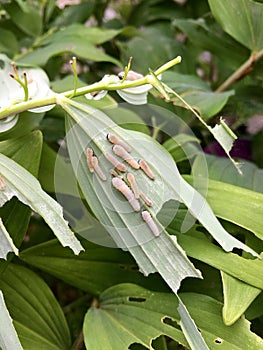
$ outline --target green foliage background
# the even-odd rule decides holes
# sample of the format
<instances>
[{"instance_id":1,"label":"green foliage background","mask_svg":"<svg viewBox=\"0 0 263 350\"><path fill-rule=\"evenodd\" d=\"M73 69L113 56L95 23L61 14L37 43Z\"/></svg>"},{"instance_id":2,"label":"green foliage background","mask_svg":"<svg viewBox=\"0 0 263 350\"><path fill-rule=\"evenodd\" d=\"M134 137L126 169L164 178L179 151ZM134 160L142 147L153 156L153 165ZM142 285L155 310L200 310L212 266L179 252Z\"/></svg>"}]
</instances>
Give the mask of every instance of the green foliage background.
<instances>
[{"instance_id":1,"label":"green foliage background","mask_svg":"<svg viewBox=\"0 0 263 350\"><path fill-rule=\"evenodd\" d=\"M263 137L263 60L263 1L241 0L191 0L185 1L159 0L81 1L76 4L59 8L55 1L15 1L0 2L0 51L18 63L41 66L48 75L53 90L59 92L73 89L73 78L69 61L74 54L78 61L79 87L98 81L106 74L116 74L133 56L132 69L145 74L181 54L183 62L164 74L161 80L182 96L212 127L222 115L241 142L234 147L233 156L243 162L241 177L227 157L221 157L213 138L187 108L175 96L169 103L155 90L147 97L150 103L177 114L195 132L196 138L180 135L180 143L159 132L150 118L144 120L137 109L127 111L121 108L111 115L110 108L107 115L128 129L133 129L155 137L172 156L187 182L192 183L191 171L197 171L200 158L198 143L204 149L214 146L212 154L205 154L208 171L208 190L206 199L227 231L260 253L262 249L263 199ZM56 350L145 349L170 350L190 348L179 326L178 301L157 273L145 277L138 270L135 260L127 252L94 244L80 237L85 251L76 256L68 248L62 247L44 221L15 197L0 209L1 219L21 254L17 257L9 254L7 260L0 259L0 286L23 348L27 350ZM203 280L188 278L181 284L180 295L210 348L233 349L263 349L263 324L263 261L258 259L254 260L246 253L227 253L215 244L198 222L186 233L180 233L180 226L187 210L181 206L176 217L166 230L177 237L178 241L196 267L202 272ZM23 112L16 127L0 134L0 152L11 158L39 179L43 189L55 198L54 171L56 162L61 161L61 173L70 172L64 159L57 159L59 143L65 136L64 115L58 106L48 112L39 114ZM89 102L96 108L103 109L122 101L113 91L102 100ZM62 193L74 209L74 197L66 186ZM94 233L99 228L91 226L89 230ZM77 97L78 101L86 103L83 97ZM189 153L193 166L189 164Z\"/></svg>"}]
</instances>

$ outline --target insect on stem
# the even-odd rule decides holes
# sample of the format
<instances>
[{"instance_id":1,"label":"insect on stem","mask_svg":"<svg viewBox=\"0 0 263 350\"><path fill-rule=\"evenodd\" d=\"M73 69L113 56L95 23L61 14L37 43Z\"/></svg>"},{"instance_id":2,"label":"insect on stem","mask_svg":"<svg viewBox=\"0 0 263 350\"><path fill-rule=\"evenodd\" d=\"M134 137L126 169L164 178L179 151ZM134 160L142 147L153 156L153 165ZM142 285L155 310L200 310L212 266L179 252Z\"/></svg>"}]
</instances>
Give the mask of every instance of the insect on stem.
<instances>
[{"instance_id":1,"label":"insect on stem","mask_svg":"<svg viewBox=\"0 0 263 350\"><path fill-rule=\"evenodd\" d=\"M112 184L114 188L115 188L123 194L123 195L128 201L132 207L136 212L139 212L140 210L140 205L139 201L135 198L134 194L125 182L121 179L117 177L114 177L112 180Z\"/></svg>"}]
</instances>

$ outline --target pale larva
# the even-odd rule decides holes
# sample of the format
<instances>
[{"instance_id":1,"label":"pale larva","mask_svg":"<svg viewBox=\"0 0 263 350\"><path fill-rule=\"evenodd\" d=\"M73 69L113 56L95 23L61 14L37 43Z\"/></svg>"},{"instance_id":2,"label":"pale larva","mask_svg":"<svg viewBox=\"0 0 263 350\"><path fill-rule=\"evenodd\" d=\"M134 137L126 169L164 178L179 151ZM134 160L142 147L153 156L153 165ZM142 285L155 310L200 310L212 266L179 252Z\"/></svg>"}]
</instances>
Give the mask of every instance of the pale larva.
<instances>
[{"instance_id":1,"label":"pale larva","mask_svg":"<svg viewBox=\"0 0 263 350\"><path fill-rule=\"evenodd\" d=\"M92 164L94 168L95 171L100 178L101 180L105 181L107 180L106 176L103 172L101 168L98 163L98 158L96 156L92 156Z\"/></svg>"},{"instance_id":2,"label":"pale larva","mask_svg":"<svg viewBox=\"0 0 263 350\"><path fill-rule=\"evenodd\" d=\"M140 192L140 196L147 206L152 206L153 204L153 203L141 190Z\"/></svg>"},{"instance_id":3,"label":"pale larva","mask_svg":"<svg viewBox=\"0 0 263 350\"><path fill-rule=\"evenodd\" d=\"M135 211L140 211L140 205L139 201L135 198L134 194L131 190L123 180L117 177L114 177L112 180L112 184L114 188L115 188L123 194L130 204Z\"/></svg>"},{"instance_id":4,"label":"pale larva","mask_svg":"<svg viewBox=\"0 0 263 350\"><path fill-rule=\"evenodd\" d=\"M120 157L126 161L129 165L135 169L139 169L139 165L137 161L121 146L119 145L114 145L113 148L113 152Z\"/></svg>"},{"instance_id":5,"label":"pale larva","mask_svg":"<svg viewBox=\"0 0 263 350\"><path fill-rule=\"evenodd\" d=\"M104 154L107 160L116 168L120 171L122 172L126 172L127 170L127 169L126 165L122 164L118 159L109 153L106 153Z\"/></svg>"},{"instance_id":6,"label":"pale larva","mask_svg":"<svg viewBox=\"0 0 263 350\"><path fill-rule=\"evenodd\" d=\"M128 173L127 175L127 179L130 185L136 199L138 199L140 196L140 192L138 186L138 185L133 174L132 173Z\"/></svg>"},{"instance_id":7,"label":"pale larva","mask_svg":"<svg viewBox=\"0 0 263 350\"><path fill-rule=\"evenodd\" d=\"M126 80L132 81L137 80L143 78L143 75L134 71L130 70L129 70L128 74L127 72ZM118 76L121 80L122 79L124 78L125 72L123 71L118 74Z\"/></svg>"},{"instance_id":8,"label":"pale larva","mask_svg":"<svg viewBox=\"0 0 263 350\"><path fill-rule=\"evenodd\" d=\"M160 234L160 232L157 225L156 224L148 211L142 211L142 213L141 214L143 219L146 223L152 232L155 236L159 236Z\"/></svg>"},{"instance_id":9,"label":"pale larva","mask_svg":"<svg viewBox=\"0 0 263 350\"><path fill-rule=\"evenodd\" d=\"M6 185L5 182L1 176L0 177L0 190L4 190Z\"/></svg>"},{"instance_id":10,"label":"pale larva","mask_svg":"<svg viewBox=\"0 0 263 350\"><path fill-rule=\"evenodd\" d=\"M122 146L127 152L131 152L131 147L125 142L115 135L110 133L108 135L107 133L107 138L112 144L116 144Z\"/></svg>"},{"instance_id":11,"label":"pale larva","mask_svg":"<svg viewBox=\"0 0 263 350\"><path fill-rule=\"evenodd\" d=\"M93 155L93 151L92 148L87 148L86 152L86 156L87 164L89 168L90 172L94 173L92 172L94 172L94 168L92 160Z\"/></svg>"},{"instance_id":12,"label":"pale larva","mask_svg":"<svg viewBox=\"0 0 263 350\"><path fill-rule=\"evenodd\" d=\"M155 176L152 171L149 167L145 160L139 160L138 163L140 167L149 178L153 180L155 179Z\"/></svg>"}]
</instances>

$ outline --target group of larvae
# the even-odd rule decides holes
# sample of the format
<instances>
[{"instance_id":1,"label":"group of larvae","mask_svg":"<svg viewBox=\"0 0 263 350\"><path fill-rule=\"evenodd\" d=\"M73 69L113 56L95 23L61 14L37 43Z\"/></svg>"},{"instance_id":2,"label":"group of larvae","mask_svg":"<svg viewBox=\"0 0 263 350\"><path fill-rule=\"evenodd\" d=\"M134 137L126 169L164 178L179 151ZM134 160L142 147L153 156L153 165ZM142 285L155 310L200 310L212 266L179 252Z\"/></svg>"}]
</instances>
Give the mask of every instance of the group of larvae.
<instances>
[{"instance_id":1,"label":"group of larvae","mask_svg":"<svg viewBox=\"0 0 263 350\"><path fill-rule=\"evenodd\" d=\"M153 205L152 201L140 190L133 174L128 171L125 181L123 176L116 171L117 170L121 173L126 173L128 170L127 165L119 161L118 156L133 168L137 170L141 169L151 180L155 180L155 176L145 160L136 161L130 153L132 150L128 144L115 135L109 133L106 137L109 142L113 144L112 148L114 155L108 152L104 153L105 158L115 167L109 171L113 177L112 180L112 186L120 192L127 199L129 203L136 212L140 212L141 207L140 206L139 198L141 198L146 205L150 207ZM93 173L95 172L102 181L106 181L108 179L100 166L97 156L95 156L92 148L87 148L86 153L87 164L90 172ZM142 218L155 236L159 236L160 231L157 225L154 221L149 211L143 210L141 213Z\"/></svg>"}]
</instances>

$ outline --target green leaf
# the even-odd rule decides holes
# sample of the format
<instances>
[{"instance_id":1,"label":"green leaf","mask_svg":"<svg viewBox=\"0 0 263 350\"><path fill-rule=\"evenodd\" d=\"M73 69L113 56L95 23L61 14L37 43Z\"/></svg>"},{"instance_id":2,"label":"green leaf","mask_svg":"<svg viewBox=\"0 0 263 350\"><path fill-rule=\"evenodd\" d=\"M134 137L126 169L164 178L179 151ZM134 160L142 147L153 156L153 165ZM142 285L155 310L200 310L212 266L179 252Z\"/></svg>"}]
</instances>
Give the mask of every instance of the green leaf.
<instances>
[{"instance_id":1,"label":"green leaf","mask_svg":"<svg viewBox=\"0 0 263 350\"><path fill-rule=\"evenodd\" d=\"M253 301L263 290L256 288L241 281L221 271L223 286L224 299L223 314L224 323L227 325L231 325L236 322L239 317L246 311L249 306Z\"/></svg>"},{"instance_id":2,"label":"green leaf","mask_svg":"<svg viewBox=\"0 0 263 350\"><path fill-rule=\"evenodd\" d=\"M210 350L217 350L221 347L222 349L241 350L241 349L248 350L260 350L263 345L263 340L250 330L250 323L244 318L239 319L233 326L227 326L223 323L222 316L222 304L214 299L205 295L190 293L182 293L180 296L193 318L195 319L199 329L201 329L201 332L208 345Z\"/></svg>"},{"instance_id":3,"label":"green leaf","mask_svg":"<svg viewBox=\"0 0 263 350\"><path fill-rule=\"evenodd\" d=\"M24 250L20 254L20 259L27 263L40 269L76 287L95 295L99 294L104 290L116 284L127 282L135 283L151 289L158 290L165 289L165 285L157 274L151 275L146 278L139 272L135 261L128 253L116 248L110 248L94 244L82 238L81 242L85 250L77 257L69 250L64 249L56 239ZM98 230L105 229L94 226L89 231L98 234Z\"/></svg>"},{"instance_id":4,"label":"green leaf","mask_svg":"<svg viewBox=\"0 0 263 350\"><path fill-rule=\"evenodd\" d=\"M206 161L208 169L208 175L209 179L227 183L240 187L243 187L252 190L256 192L263 192L263 170L259 168L253 163L242 159L240 170L242 171L242 175L239 174L233 166L232 162L228 159L223 157L219 157L211 155L206 155ZM196 169L198 172L199 162L199 157L197 156L194 161L192 169Z\"/></svg>"},{"instance_id":5,"label":"green leaf","mask_svg":"<svg viewBox=\"0 0 263 350\"><path fill-rule=\"evenodd\" d=\"M8 349L17 350L23 350L23 349L18 338L16 331L13 325L12 320L6 307L2 292L0 289L0 346L2 350L10 350Z\"/></svg>"},{"instance_id":6,"label":"green leaf","mask_svg":"<svg viewBox=\"0 0 263 350\"><path fill-rule=\"evenodd\" d=\"M263 239L262 227L263 207L263 193L256 192L243 188L218 181L209 180L208 187L207 200L213 209L216 216L236 224L254 233L258 238ZM188 182L192 183L191 177L185 176ZM252 216L254 220L251 220Z\"/></svg>"},{"instance_id":7,"label":"green leaf","mask_svg":"<svg viewBox=\"0 0 263 350\"><path fill-rule=\"evenodd\" d=\"M224 119L220 119L220 124L216 124L213 128L209 127L210 132L211 132L214 137L224 150L226 154L233 164L239 173L242 174L241 170L240 169L240 164L237 162L231 157L229 152L230 152L234 143L234 142L237 138L237 137L231 130L223 120Z\"/></svg>"},{"instance_id":8,"label":"green leaf","mask_svg":"<svg viewBox=\"0 0 263 350\"><path fill-rule=\"evenodd\" d=\"M230 2L226 0L208 0L212 12L214 16L226 32L253 52L257 52L263 49L263 28L262 24L263 12L263 4L261 4L251 0L233 0Z\"/></svg>"},{"instance_id":9,"label":"green leaf","mask_svg":"<svg viewBox=\"0 0 263 350\"><path fill-rule=\"evenodd\" d=\"M200 237L197 230L194 235L182 234L177 234L178 241L185 251L186 251L187 255L195 259L202 261L207 264L225 272L232 276L245 282L259 289L263 289L263 282L261 276L263 272L263 261L259 259L252 260L244 258L232 253L227 253L223 251L218 247L211 243L207 238Z\"/></svg>"},{"instance_id":10,"label":"green leaf","mask_svg":"<svg viewBox=\"0 0 263 350\"><path fill-rule=\"evenodd\" d=\"M168 71L163 74L162 81L178 94L182 95L183 99L193 108L197 110L204 119L208 119L216 114L224 107L228 100L230 96L232 96L234 92L233 91L229 91L222 93L218 93L212 92L211 88L202 80L195 76L190 75L182 74L175 72ZM187 107L182 101L175 97L172 100L174 104L187 108Z\"/></svg>"},{"instance_id":11,"label":"green leaf","mask_svg":"<svg viewBox=\"0 0 263 350\"><path fill-rule=\"evenodd\" d=\"M12 240L12 239L6 229L1 218L0 219L0 258L6 259L9 252L14 252L17 256L18 254L18 250L15 246Z\"/></svg>"},{"instance_id":12,"label":"green leaf","mask_svg":"<svg viewBox=\"0 0 263 350\"><path fill-rule=\"evenodd\" d=\"M12 31L7 30L3 28L0 28L0 52L2 52L12 55L18 51L18 43L16 38Z\"/></svg>"},{"instance_id":13,"label":"green leaf","mask_svg":"<svg viewBox=\"0 0 263 350\"><path fill-rule=\"evenodd\" d=\"M102 29L94 27L89 27L79 24L74 24L50 35L39 42L39 46L32 51L30 51L21 56L18 61L23 63L24 62L39 65L44 65L50 57L56 56L66 52L71 52L77 56L97 62L105 61L106 62L111 62L119 66L121 66L120 62L116 59L108 55L95 46L101 44L111 39L120 33L120 31Z\"/></svg>"},{"instance_id":14,"label":"green leaf","mask_svg":"<svg viewBox=\"0 0 263 350\"><path fill-rule=\"evenodd\" d=\"M35 350L36 348L46 350L69 350L71 343L69 330L62 310L51 291L44 281L31 271L19 265L9 264L1 276L0 284L0 288L3 292L8 309L14 321L14 324L24 349Z\"/></svg>"},{"instance_id":15,"label":"green leaf","mask_svg":"<svg viewBox=\"0 0 263 350\"><path fill-rule=\"evenodd\" d=\"M162 334L165 334L190 349L178 328L179 322L179 315L176 309L178 305L178 300L174 295L167 293L156 293L131 284L123 284L109 288L102 293L99 300L88 311L85 317L84 324L84 339L87 350L100 349L106 349L123 350L133 343L139 343L143 345L148 349L152 349L152 340ZM263 343L261 339L249 330L249 323L244 319L240 319L235 325L228 327L223 324L221 313L222 304L214 299L201 294L187 293L181 293L180 297L192 316L196 321L198 328L205 339L210 349L214 350L218 349L220 340L222 341L222 348L234 350L253 350L260 349Z\"/></svg>"},{"instance_id":16,"label":"green leaf","mask_svg":"<svg viewBox=\"0 0 263 350\"><path fill-rule=\"evenodd\" d=\"M8 140L0 142L0 152L9 157L25 168L35 176L37 177L42 147L42 135L39 130L22 137ZM13 198L0 209L0 216L2 217L7 230L10 234L16 246L20 247L27 229L31 214L31 210L26 206L17 200L17 198Z\"/></svg>"},{"instance_id":17,"label":"green leaf","mask_svg":"<svg viewBox=\"0 0 263 350\"><path fill-rule=\"evenodd\" d=\"M203 18L193 19L176 18L172 24L179 29L186 35L188 40L195 46L199 49L209 51L215 55L220 61L220 66L222 65L235 69L241 65L245 61L249 55L249 50L230 37L228 34L224 33L220 27L217 23L211 23L210 18ZM218 74L225 74L224 69ZM191 52L194 50L189 48L187 49ZM231 56L229 53L231 50Z\"/></svg>"},{"instance_id":18,"label":"green leaf","mask_svg":"<svg viewBox=\"0 0 263 350\"><path fill-rule=\"evenodd\" d=\"M166 318L179 321L179 316L176 311L177 303L177 299L173 294L158 293L152 292L132 284L121 284L110 288L101 293L100 300L90 308L85 316L83 330L85 343L87 350L99 349L118 350L127 349L131 343L139 343L143 345L148 349L151 348L151 343L154 338L164 334L186 346L188 345L182 333L182 331L171 326L165 322Z\"/></svg>"},{"instance_id":19,"label":"green leaf","mask_svg":"<svg viewBox=\"0 0 263 350\"><path fill-rule=\"evenodd\" d=\"M73 233L69 228L63 217L62 209L59 204L44 192L41 188L37 179L24 168L9 158L0 153L1 174L6 184L5 188L0 194L0 204L1 206L10 199L15 196L22 202L41 215L46 222L50 227L58 238L63 246L69 246L77 255L82 249L82 248L79 242L75 237Z\"/></svg>"},{"instance_id":20,"label":"green leaf","mask_svg":"<svg viewBox=\"0 0 263 350\"><path fill-rule=\"evenodd\" d=\"M19 6L16 2L12 1L13 2L2 4L2 5L9 15L16 26L29 36L36 37L41 34L42 28L42 20L41 16L40 11L33 6L28 4L23 4L23 6ZM19 4L22 4L21 0Z\"/></svg>"},{"instance_id":21,"label":"green leaf","mask_svg":"<svg viewBox=\"0 0 263 350\"><path fill-rule=\"evenodd\" d=\"M107 140L106 135L113 132L128 141L136 153L136 158L150 159L155 168L156 178L154 182L148 179L142 174L138 175L146 191L147 187L152 199L156 204L156 208L150 211L155 214L163 199L168 200L171 196L171 190L167 184L175 180L171 170L175 164L166 152L144 134L126 130L120 128L103 113L88 106L77 104L71 101L63 100L61 105L73 119L67 117L67 141L71 162L82 191L92 210L107 229L117 245L123 249L128 249L135 258L142 272L147 275L152 272L159 272L174 291L178 289L182 279L187 276L199 277L199 273L194 268L176 242L171 239L169 235L164 233L154 238L152 231L142 219L141 214L137 213L130 209L130 204L119 200L119 195L112 200L111 175L107 177L107 181L103 182L89 172L87 165L85 151L90 142L99 158L101 166L107 173L112 166L100 153L110 150L110 144ZM159 176L156 164L160 167L160 163L169 170L168 176L163 181ZM162 157L155 158L162 151ZM177 193L172 195L177 198ZM173 272L172 279L170 268ZM162 253L163 259L159 258ZM158 191L160 186L162 192ZM68 104L74 103L74 106ZM138 233L142 231L143 235Z\"/></svg>"}]
</instances>

